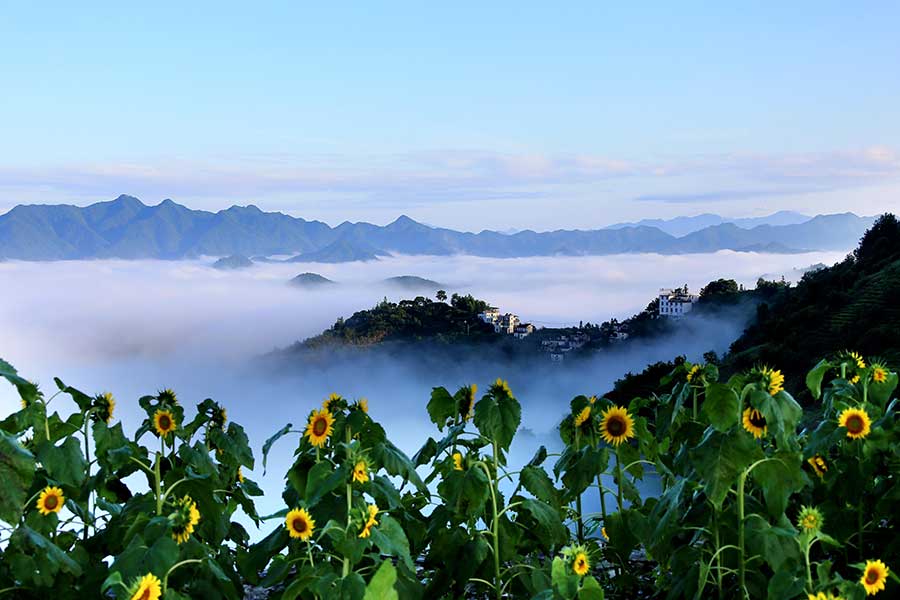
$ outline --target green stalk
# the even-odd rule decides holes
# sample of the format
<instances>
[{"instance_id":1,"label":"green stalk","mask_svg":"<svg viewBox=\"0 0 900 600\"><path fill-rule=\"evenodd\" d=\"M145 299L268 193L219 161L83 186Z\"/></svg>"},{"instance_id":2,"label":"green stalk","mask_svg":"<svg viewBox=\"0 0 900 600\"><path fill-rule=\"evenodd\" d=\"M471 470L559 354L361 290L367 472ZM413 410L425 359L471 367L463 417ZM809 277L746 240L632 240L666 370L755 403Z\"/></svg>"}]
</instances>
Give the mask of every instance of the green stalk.
<instances>
[{"instance_id":1,"label":"green stalk","mask_svg":"<svg viewBox=\"0 0 900 600\"><path fill-rule=\"evenodd\" d=\"M623 505L622 482L622 478L623 474L622 471L619 457L618 450L615 451L616 461L617 483L617 499L618 509L620 513L624 511Z\"/></svg>"},{"instance_id":2,"label":"green stalk","mask_svg":"<svg viewBox=\"0 0 900 600\"><path fill-rule=\"evenodd\" d=\"M159 517L162 513L164 497L163 497L161 489L161 469L160 465L162 458L162 454L158 454L154 467L155 490L156 500L156 513Z\"/></svg>"},{"instance_id":3,"label":"green stalk","mask_svg":"<svg viewBox=\"0 0 900 600\"><path fill-rule=\"evenodd\" d=\"M86 465L85 469L86 473L86 480L90 479L90 467L91 463L89 438L88 433L88 419L85 413L84 420L84 428L83 430L85 442L85 449ZM93 515L91 512L91 500L92 488L89 481L88 482L87 509L87 513L83 535L85 542L88 538L89 530L89 525L93 520Z\"/></svg>"},{"instance_id":4,"label":"green stalk","mask_svg":"<svg viewBox=\"0 0 900 600\"><path fill-rule=\"evenodd\" d=\"M201 563L204 561L201 559L187 559L177 563L170 568L165 575L163 579L162 586L162 590L164 596L167 590L169 576L178 568L182 566L188 564L197 563Z\"/></svg>"},{"instance_id":5,"label":"green stalk","mask_svg":"<svg viewBox=\"0 0 900 600\"><path fill-rule=\"evenodd\" d=\"M349 531L351 524L352 500L352 488L349 482L346 485L347 518L347 531ZM350 562L349 557L345 556L343 560L342 575L345 579L349 575L350 569ZM346 439L348 447L352 440L352 435L349 426L346 429Z\"/></svg>"},{"instance_id":6,"label":"green stalk","mask_svg":"<svg viewBox=\"0 0 900 600\"><path fill-rule=\"evenodd\" d=\"M811 596L813 592L813 583L811 570L810 555L810 551L812 543L807 541L804 554L805 558L807 581L807 591Z\"/></svg>"},{"instance_id":7,"label":"green stalk","mask_svg":"<svg viewBox=\"0 0 900 600\"><path fill-rule=\"evenodd\" d=\"M493 533L494 555L495 579L495 588L497 596L497 600L502 600L502 592L500 568L499 545L499 521L498 508L495 488L497 483L496 479L489 476L491 485L491 489L493 512ZM498 449L496 440L492 440L494 468L495 473L499 473L499 468Z\"/></svg>"},{"instance_id":8,"label":"green stalk","mask_svg":"<svg viewBox=\"0 0 900 600\"><path fill-rule=\"evenodd\" d=\"M584 543L583 513L581 492L576 497L577 525L577 535L579 543ZM575 429L575 438L576 450L580 450L580 437L578 428Z\"/></svg>"},{"instance_id":9,"label":"green stalk","mask_svg":"<svg viewBox=\"0 0 900 600\"><path fill-rule=\"evenodd\" d=\"M715 540L717 572L716 577L717 581L718 595L719 599L723 600L724 596L723 586L721 553L719 552L720 546L720 538L718 514L719 511L714 507L713 518L713 523Z\"/></svg>"},{"instance_id":10,"label":"green stalk","mask_svg":"<svg viewBox=\"0 0 900 600\"><path fill-rule=\"evenodd\" d=\"M742 596L747 596L746 585L745 545L744 518L745 520L745 498L744 498L746 478L750 470L741 473L738 479L737 497L738 501L738 522L739 528L738 532L739 564L739 578L740 592Z\"/></svg>"},{"instance_id":11,"label":"green stalk","mask_svg":"<svg viewBox=\"0 0 900 600\"><path fill-rule=\"evenodd\" d=\"M693 388L693 420L697 421L698 413L698 392L696 388Z\"/></svg>"}]
</instances>

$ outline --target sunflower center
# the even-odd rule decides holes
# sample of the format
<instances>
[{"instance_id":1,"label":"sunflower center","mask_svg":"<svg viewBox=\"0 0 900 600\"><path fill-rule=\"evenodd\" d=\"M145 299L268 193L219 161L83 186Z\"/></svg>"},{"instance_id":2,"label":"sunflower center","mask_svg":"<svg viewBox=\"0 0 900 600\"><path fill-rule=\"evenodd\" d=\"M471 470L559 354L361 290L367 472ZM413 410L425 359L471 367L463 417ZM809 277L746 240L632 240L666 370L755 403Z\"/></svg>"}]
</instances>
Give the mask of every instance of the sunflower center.
<instances>
[{"instance_id":1,"label":"sunflower center","mask_svg":"<svg viewBox=\"0 0 900 600\"><path fill-rule=\"evenodd\" d=\"M313 427L313 431L316 436L321 436L325 434L327 427L327 423L325 419L319 417L314 423Z\"/></svg>"},{"instance_id":2,"label":"sunflower center","mask_svg":"<svg viewBox=\"0 0 900 600\"><path fill-rule=\"evenodd\" d=\"M862 432L864 428L864 424L862 418L857 415L851 415L847 420L846 426L848 431L853 434L858 434Z\"/></svg>"},{"instance_id":3,"label":"sunflower center","mask_svg":"<svg viewBox=\"0 0 900 600\"><path fill-rule=\"evenodd\" d=\"M59 502L58 498L54 494L46 498L44 503L46 508L51 510L56 508L58 506Z\"/></svg>"},{"instance_id":4,"label":"sunflower center","mask_svg":"<svg viewBox=\"0 0 900 600\"><path fill-rule=\"evenodd\" d=\"M875 584L880 578L879 574L875 569L870 569L866 574L866 582L869 584Z\"/></svg>"},{"instance_id":5,"label":"sunflower center","mask_svg":"<svg viewBox=\"0 0 900 600\"><path fill-rule=\"evenodd\" d=\"M150 596L150 591L149 587L148 587L143 590L143 592L139 598L139 600L149 600Z\"/></svg>"},{"instance_id":6,"label":"sunflower center","mask_svg":"<svg viewBox=\"0 0 900 600\"><path fill-rule=\"evenodd\" d=\"M292 528L298 533L303 534L307 529L307 524L305 520L301 518L297 518L292 521Z\"/></svg>"},{"instance_id":7,"label":"sunflower center","mask_svg":"<svg viewBox=\"0 0 900 600\"><path fill-rule=\"evenodd\" d=\"M753 410L750 414L749 419L750 423L755 427L760 428L766 428L767 424L765 417L757 410Z\"/></svg>"},{"instance_id":8,"label":"sunflower center","mask_svg":"<svg viewBox=\"0 0 900 600\"><path fill-rule=\"evenodd\" d=\"M623 419L619 417L611 417L608 421L606 426L607 430L611 436L616 437L620 436L624 434L626 430L626 425Z\"/></svg>"},{"instance_id":9,"label":"sunflower center","mask_svg":"<svg viewBox=\"0 0 900 600\"><path fill-rule=\"evenodd\" d=\"M166 415L161 415L159 418L159 424L161 429L166 430L170 429L171 423L171 419Z\"/></svg>"}]
</instances>

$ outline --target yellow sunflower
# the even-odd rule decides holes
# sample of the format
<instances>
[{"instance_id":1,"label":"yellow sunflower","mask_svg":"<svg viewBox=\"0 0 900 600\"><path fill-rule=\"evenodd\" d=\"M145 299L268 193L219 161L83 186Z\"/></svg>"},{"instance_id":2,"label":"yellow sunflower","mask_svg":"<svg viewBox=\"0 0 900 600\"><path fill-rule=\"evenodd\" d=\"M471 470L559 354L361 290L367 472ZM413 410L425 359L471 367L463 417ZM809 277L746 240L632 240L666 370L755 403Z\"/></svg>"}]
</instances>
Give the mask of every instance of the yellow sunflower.
<instances>
[{"instance_id":1,"label":"yellow sunflower","mask_svg":"<svg viewBox=\"0 0 900 600\"><path fill-rule=\"evenodd\" d=\"M511 390L507 382L501 378L497 378L494 383L492 387L497 391L501 391L511 398L513 397Z\"/></svg>"},{"instance_id":2,"label":"yellow sunflower","mask_svg":"<svg viewBox=\"0 0 900 600\"><path fill-rule=\"evenodd\" d=\"M757 440L765 436L767 432L767 423L765 418L760 411L754 408L747 408L743 413L743 425L744 429L751 433Z\"/></svg>"},{"instance_id":3,"label":"yellow sunflower","mask_svg":"<svg viewBox=\"0 0 900 600\"><path fill-rule=\"evenodd\" d=\"M593 395L589 398L589 402L592 406L593 405L596 403L597 399L597 397Z\"/></svg>"},{"instance_id":4,"label":"yellow sunflower","mask_svg":"<svg viewBox=\"0 0 900 600\"><path fill-rule=\"evenodd\" d=\"M52 513L59 513L65 502L65 498L62 490L58 487L47 486L41 493L37 501L36 506L41 515L46 516Z\"/></svg>"},{"instance_id":5,"label":"yellow sunflower","mask_svg":"<svg viewBox=\"0 0 900 600\"><path fill-rule=\"evenodd\" d=\"M875 383L885 383L888 378L888 373L887 369L883 366L878 364L874 364L872 372L872 378Z\"/></svg>"},{"instance_id":6,"label":"yellow sunflower","mask_svg":"<svg viewBox=\"0 0 900 600\"><path fill-rule=\"evenodd\" d=\"M334 418L327 409L322 409L311 414L305 433L312 445L318 447L323 447L333 431Z\"/></svg>"},{"instance_id":7,"label":"yellow sunflower","mask_svg":"<svg viewBox=\"0 0 900 600\"><path fill-rule=\"evenodd\" d=\"M365 413L368 413L368 400L364 397L359 399L354 403L354 407L360 410Z\"/></svg>"},{"instance_id":8,"label":"yellow sunflower","mask_svg":"<svg viewBox=\"0 0 900 600\"><path fill-rule=\"evenodd\" d=\"M693 365L687 374L686 378L689 383L692 383L695 377L697 377L701 370L701 365Z\"/></svg>"},{"instance_id":9,"label":"yellow sunflower","mask_svg":"<svg viewBox=\"0 0 900 600\"><path fill-rule=\"evenodd\" d=\"M378 524L375 518L379 511L378 506L373 504L368 506L368 517L358 537L361 538L367 538L370 536L372 527Z\"/></svg>"},{"instance_id":10,"label":"yellow sunflower","mask_svg":"<svg viewBox=\"0 0 900 600\"><path fill-rule=\"evenodd\" d=\"M297 538L303 540L307 540L312 536L315 526L315 522L305 509L292 509L287 515L285 521L285 525L291 538Z\"/></svg>"},{"instance_id":11,"label":"yellow sunflower","mask_svg":"<svg viewBox=\"0 0 900 600\"><path fill-rule=\"evenodd\" d=\"M627 409L617 406L613 406L602 412L602 419L600 425L600 432L604 441L612 445L617 446L628 439L635 436L633 419L628 413Z\"/></svg>"},{"instance_id":12,"label":"yellow sunflower","mask_svg":"<svg viewBox=\"0 0 900 600\"><path fill-rule=\"evenodd\" d=\"M157 398L160 402L164 404L177 405L179 404L176 393L171 389L167 388L159 392Z\"/></svg>"},{"instance_id":13,"label":"yellow sunflower","mask_svg":"<svg viewBox=\"0 0 900 600\"><path fill-rule=\"evenodd\" d=\"M200 519L200 514L194 501L188 496L184 496L177 504L175 513L170 518L172 525L172 537L179 545L185 542L189 539Z\"/></svg>"},{"instance_id":14,"label":"yellow sunflower","mask_svg":"<svg viewBox=\"0 0 900 600\"><path fill-rule=\"evenodd\" d=\"M849 379L850 383L855 384L859 382L860 381L860 377L858 373L851 378Z\"/></svg>"},{"instance_id":15,"label":"yellow sunflower","mask_svg":"<svg viewBox=\"0 0 900 600\"><path fill-rule=\"evenodd\" d=\"M867 595L875 595L876 593L885 589L885 585L889 570L885 563L879 560L872 561L867 560L860 582L866 590Z\"/></svg>"},{"instance_id":16,"label":"yellow sunflower","mask_svg":"<svg viewBox=\"0 0 900 600\"><path fill-rule=\"evenodd\" d=\"M780 370L775 370L768 367L763 367L760 371L765 380L768 393L773 396L783 390L784 377Z\"/></svg>"},{"instance_id":17,"label":"yellow sunflower","mask_svg":"<svg viewBox=\"0 0 900 600\"><path fill-rule=\"evenodd\" d=\"M474 405L478 388L476 384L472 384L466 388L466 396L464 400L464 405L460 409L460 413L464 421L468 421L473 415Z\"/></svg>"},{"instance_id":18,"label":"yellow sunflower","mask_svg":"<svg viewBox=\"0 0 900 600\"><path fill-rule=\"evenodd\" d=\"M573 570L577 575L582 576L586 575L590 569L590 564L587 555L584 551L580 551L575 554L573 565Z\"/></svg>"},{"instance_id":19,"label":"yellow sunflower","mask_svg":"<svg viewBox=\"0 0 900 600\"><path fill-rule=\"evenodd\" d=\"M601 528L601 533L603 537L606 541L609 541L609 537L605 528L605 526L604 526L602 527Z\"/></svg>"},{"instance_id":20,"label":"yellow sunflower","mask_svg":"<svg viewBox=\"0 0 900 600\"><path fill-rule=\"evenodd\" d=\"M166 409L160 409L155 412L153 418L155 430L160 437L165 437L170 433L174 432L176 428L176 423L175 418L172 412Z\"/></svg>"},{"instance_id":21,"label":"yellow sunflower","mask_svg":"<svg viewBox=\"0 0 900 600\"><path fill-rule=\"evenodd\" d=\"M322 406L323 410L330 411L331 407L331 404L341 399L340 395L336 393L331 393L328 398L323 401Z\"/></svg>"},{"instance_id":22,"label":"yellow sunflower","mask_svg":"<svg viewBox=\"0 0 900 600\"><path fill-rule=\"evenodd\" d=\"M854 351L850 351L849 355L855 363L857 368L861 370L866 368L866 364L864 360L860 354Z\"/></svg>"},{"instance_id":23,"label":"yellow sunflower","mask_svg":"<svg viewBox=\"0 0 900 600\"><path fill-rule=\"evenodd\" d=\"M820 531L824 523L824 518L821 512L816 507L803 506L798 516L797 524L800 529L804 531L813 532Z\"/></svg>"},{"instance_id":24,"label":"yellow sunflower","mask_svg":"<svg viewBox=\"0 0 900 600\"><path fill-rule=\"evenodd\" d=\"M159 600L162 594L161 581L154 575L149 573L140 579L135 581L129 590L130 595L130 600Z\"/></svg>"},{"instance_id":25,"label":"yellow sunflower","mask_svg":"<svg viewBox=\"0 0 900 600\"><path fill-rule=\"evenodd\" d=\"M807 459L807 463L811 466L814 471L819 478L823 478L826 473L827 473L828 469L827 465L825 461L820 455L817 454Z\"/></svg>"},{"instance_id":26,"label":"yellow sunflower","mask_svg":"<svg viewBox=\"0 0 900 600\"><path fill-rule=\"evenodd\" d=\"M458 452L454 452L452 455L452 459L454 464L454 470L463 471L462 463L463 459L462 454Z\"/></svg>"},{"instance_id":27,"label":"yellow sunflower","mask_svg":"<svg viewBox=\"0 0 900 600\"><path fill-rule=\"evenodd\" d=\"M238 466L236 478L238 483L244 483L245 479L240 466Z\"/></svg>"},{"instance_id":28,"label":"yellow sunflower","mask_svg":"<svg viewBox=\"0 0 900 600\"><path fill-rule=\"evenodd\" d=\"M868 436L871 431L871 421L865 410L854 408L846 408L839 416L839 426L847 428L847 437L851 439L862 439Z\"/></svg>"},{"instance_id":29,"label":"yellow sunflower","mask_svg":"<svg viewBox=\"0 0 900 600\"><path fill-rule=\"evenodd\" d=\"M352 474L352 480L355 482L362 483L369 482L368 465L365 459L361 459L356 462Z\"/></svg>"},{"instance_id":30,"label":"yellow sunflower","mask_svg":"<svg viewBox=\"0 0 900 600\"><path fill-rule=\"evenodd\" d=\"M116 404L111 392L104 392L94 398L94 402L92 404L93 412L91 416L95 421L102 421L108 424L112 420L115 406Z\"/></svg>"},{"instance_id":31,"label":"yellow sunflower","mask_svg":"<svg viewBox=\"0 0 900 600\"><path fill-rule=\"evenodd\" d=\"M575 427L579 427L587 421L590 416L591 412L591 406L585 406L575 418L574 423Z\"/></svg>"}]
</instances>

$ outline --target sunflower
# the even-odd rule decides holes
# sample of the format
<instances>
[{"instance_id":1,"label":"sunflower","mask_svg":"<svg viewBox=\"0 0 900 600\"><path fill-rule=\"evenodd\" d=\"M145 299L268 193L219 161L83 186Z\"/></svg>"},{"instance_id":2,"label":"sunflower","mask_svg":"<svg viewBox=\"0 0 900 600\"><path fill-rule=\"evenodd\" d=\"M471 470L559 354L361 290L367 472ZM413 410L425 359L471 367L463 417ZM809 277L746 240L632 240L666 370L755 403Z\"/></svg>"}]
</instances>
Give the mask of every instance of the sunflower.
<instances>
[{"instance_id":1,"label":"sunflower","mask_svg":"<svg viewBox=\"0 0 900 600\"><path fill-rule=\"evenodd\" d=\"M37 501L36 506L41 515L46 516L52 513L56 513L60 512L65 502L65 498L62 490L58 487L47 486L41 493Z\"/></svg>"},{"instance_id":2,"label":"sunflower","mask_svg":"<svg viewBox=\"0 0 900 600\"><path fill-rule=\"evenodd\" d=\"M364 483L369 481L368 465L365 459L359 459L356 463L353 469L352 476L352 481L360 483Z\"/></svg>"},{"instance_id":3,"label":"sunflower","mask_svg":"<svg viewBox=\"0 0 900 600\"><path fill-rule=\"evenodd\" d=\"M811 594L808 594L808 600L843 600L841 596L835 596L829 592L828 594L823 592L819 592L815 595Z\"/></svg>"},{"instance_id":4,"label":"sunflower","mask_svg":"<svg viewBox=\"0 0 900 600\"><path fill-rule=\"evenodd\" d=\"M617 406L613 406L602 412L600 427L601 436L606 443L617 446L629 438L634 437L634 421L625 408Z\"/></svg>"},{"instance_id":5,"label":"sunflower","mask_svg":"<svg viewBox=\"0 0 900 600\"><path fill-rule=\"evenodd\" d=\"M291 538L298 538L302 540L308 540L312 535L315 526L315 522L310 515L305 509L292 509L287 515L285 521L285 525Z\"/></svg>"},{"instance_id":6,"label":"sunflower","mask_svg":"<svg viewBox=\"0 0 900 600\"><path fill-rule=\"evenodd\" d=\"M454 466L454 470L462 471L463 469L462 463L463 459L462 454L458 452L454 452L452 455L452 458Z\"/></svg>"},{"instance_id":7,"label":"sunflower","mask_svg":"<svg viewBox=\"0 0 900 600\"><path fill-rule=\"evenodd\" d=\"M754 408L747 408L743 413L743 427L757 439L759 439L765 436L767 432L767 423L765 418L760 411Z\"/></svg>"},{"instance_id":8,"label":"sunflower","mask_svg":"<svg viewBox=\"0 0 900 600\"><path fill-rule=\"evenodd\" d=\"M459 408L459 412L464 422L472 418L475 401L478 387L475 383L466 387L465 396Z\"/></svg>"},{"instance_id":9,"label":"sunflower","mask_svg":"<svg viewBox=\"0 0 900 600\"><path fill-rule=\"evenodd\" d=\"M245 480L244 475L243 475L241 466L238 466L236 477L237 482L243 484Z\"/></svg>"},{"instance_id":10,"label":"sunflower","mask_svg":"<svg viewBox=\"0 0 900 600\"><path fill-rule=\"evenodd\" d=\"M693 365L687 374L686 378L689 383L692 383L695 377L697 377L701 370L701 365Z\"/></svg>"},{"instance_id":11,"label":"sunflower","mask_svg":"<svg viewBox=\"0 0 900 600\"><path fill-rule=\"evenodd\" d=\"M322 409L330 412L331 404L335 402L340 401L342 397L336 393L331 393L328 398L323 401L322 405Z\"/></svg>"},{"instance_id":12,"label":"sunflower","mask_svg":"<svg viewBox=\"0 0 900 600\"><path fill-rule=\"evenodd\" d=\"M850 351L848 354L851 359L855 362L857 368L861 370L866 368L866 364L864 360L860 354L854 351Z\"/></svg>"},{"instance_id":13,"label":"sunflower","mask_svg":"<svg viewBox=\"0 0 900 600\"><path fill-rule=\"evenodd\" d=\"M575 553L572 568L575 573L580 576L586 575L590 569L590 564L586 553L582 550Z\"/></svg>"},{"instance_id":14,"label":"sunflower","mask_svg":"<svg viewBox=\"0 0 900 600\"><path fill-rule=\"evenodd\" d=\"M605 528L605 526L601 527L601 533L604 539L608 542L610 539Z\"/></svg>"},{"instance_id":15,"label":"sunflower","mask_svg":"<svg viewBox=\"0 0 900 600\"><path fill-rule=\"evenodd\" d=\"M159 392L157 398L160 403L177 406L179 404L176 393L171 389L167 388Z\"/></svg>"},{"instance_id":16,"label":"sunflower","mask_svg":"<svg viewBox=\"0 0 900 600\"><path fill-rule=\"evenodd\" d=\"M115 400L110 392L105 392L95 397L91 406L93 410L91 417L94 421L102 421L108 424L112 420L115 406Z\"/></svg>"},{"instance_id":17,"label":"sunflower","mask_svg":"<svg viewBox=\"0 0 900 600\"><path fill-rule=\"evenodd\" d=\"M815 532L820 531L824 523L824 518L821 512L816 507L803 506L798 516L797 525L802 531Z\"/></svg>"},{"instance_id":18,"label":"sunflower","mask_svg":"<svg viewBox=\"0 0 900 600\"><path fill-rule=\"evenodd\" d=\"M176 423L175 418L171 411L164 409L160 409L155 412L153 418L155 430L160 437L165 437L176 429Z\"/></svg>"},{"instance_id":19,"label":"sunflower","mask_svg":"<svg viewBox=\"0 0 900 600\"><path fill-rule=\"evenodd\" d=\"M882 365L877 363L872 365L873 368L872 373L872 378L875 383L885 383L888 378L888 372L886 368Z\"/></svg>"},{"instance_id":20,"label":"sunflower","mask_svg":"<svg viewBox=\"0 0 900 600\"><path fill-rule=\"evenodd\" d=\"M762 376L766 386L769 395L773 396L783 390L784 377L780 370L775 370L768 367L762 367L759 372Z\"/></svg>"},{"instance_id":21,"label":"sunflower","mask_svg":"<svg viewBox=\"0 0 900 600\"><path fill-rule=\"evenodd\" d=\"M575 427L579 427L585 423L589 419L591 412L591 406L589 405L584 407L576 417L575 416L574 423Z\"/></svg>"},{"instance_id":22,"label":"sunflower","mask_svg":"<svg viewBox=\"0 0 900 600\"><path fill-rule=\"evenodd\" d=\"M807 459L807 463L811 466L814 471L819 478L823 478L826 473L827 473L828 469L827 465L825 461L820 455L817 454Z\"/></svg>"},{"instance_id":23,"label":"sunflower","mask_svg":"<svg viewBox=\"0 0 900 600\"><path fill-rule=\"evenodd\" d=\"M308 424L305 433L312 445L318 447L323 447L333 431L334 418L328 410L323 408L322 410L315 411L310 415Z\"/></svg>"},{"instance_id":24,"label":"sunflower","mask_svg":"<svg viewBox=\"0 0 900 600\"><path fill-rule=\"evenodd\" d=\"M846 408L839 416L839 425L847 429L847 437L851 439L861 439L867 437L871 431L871 421L868 415L864 410L856 408Z\"/></svg>"},{"instance_id":25,"label":"sunflower","mask_svg":"<svg viewBox=\"0 0 900 600\"><path fill-rule=\"evenodd\" d=\"M876 593L885 589L885 582L890 571L883 561L877 560L873 561L867 560L860 582L866 590L867 595L875 595Z\"/></svg>"},{"instance_id":26,"label":"sunflower","mask_svg":"<svg viewBox=\"0 0 900 600\"><path fill-rule=\"evenodd\" d=\"M368 516L363 528L358 537L361 538L368 538L370 535L372 527L378 524L375 518L379 511L377 505L372 504L367 507Z\"/></svg>"},{"instance_id":27,"label":"sunflower","mask_svg":"<svg viewBox=\"0 0 900 600\"><path fill-rule=\"evenodd\" d=\"M368 400L364 397L359 399L354 403L353 407L365 413L368 413Z\"/></svg>"},{"instance_id":28,"label":"sunflower","mask_svg":"<svg viewBox=\"0 0 900 600\"><path fill-rule=\"evenodd\" d=\"M172 523L172 537L179 545L187 541L193 532L195 527L200 522L200 514L194 501L189 496L185 496L176 503L176 511L169 518Z\"/></svg>"},{"instance_id":29,"label":"sunflower","mask_svg":"<svg viewBox=\"0 0 900 600\"><path fill-rule=\"evenodd\" d=\"M491 387L493 392L501 392L510 397L510 398L514 397L507 382L501 378L497 378L494 383Z\"/></svg>"},{"instance_id":30,"label":"sunflower","mask_svg":"<svg viewBox=\"0 0 900 600\"><path fill-rule=\"evenodd\" d=\"M593 395L588 399L590 405L594 405L596 403L597 399L597 397Z\"/></svg>"},{"instance_id":31,"label":"sunflower","mask_svg":"<svg viewBox=\"0 0 900 600\"><path fill-rule=\"evenodd\" d=\"M130 600L159 600L162 594L161 581L154 575L149 573L134 582L129 590Z\"/></svg>"}]
</instances>

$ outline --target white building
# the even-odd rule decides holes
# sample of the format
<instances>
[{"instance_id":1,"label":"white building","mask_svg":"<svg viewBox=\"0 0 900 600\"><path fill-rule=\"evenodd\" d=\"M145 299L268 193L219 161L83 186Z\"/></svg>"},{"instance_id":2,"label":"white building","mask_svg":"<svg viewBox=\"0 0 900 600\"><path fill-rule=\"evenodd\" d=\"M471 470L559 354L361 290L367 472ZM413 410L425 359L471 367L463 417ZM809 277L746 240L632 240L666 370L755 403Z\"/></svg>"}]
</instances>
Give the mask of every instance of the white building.
<instances>
[{"instance_id":1,"label":"white building","mask_svg":"<svg viewBox=\"0 0 900 600\"><path fill-rule=\"evenodd\" d=\"M533 325L529 323L524 323L516 326L513 336L518 339L523 339L532 333L533 333L534 329Z\"/></svg>"},{"instance_id":2,"label":"white building","mask_svg":"<svg viewBox=\"0 0 900 600\"><path fill-rule=\"evenodd\" d=\"M483 322L492 324L500 318L500 312L499 308L495 307L488 307L485 311L479 314L478 316Z\"/></svg>"},{"instance_id":3,"label":"white building","mask_svg":"<svg viewBox=\"0 0 900 600\"><path fill-rule=\"evenodd\" d=\"M694 304L699 300L699 296L690 293L687 284L682 288L669 289L663 288L659 290L659 316L678 319L682 317L691 311Z\"/></svg>"},{"instance_id":4,"label":"white building","mask_svg":"<svg viewBox=\"0 0 900 600\"><path fill-rule=\"evenodd\" d=\"M519 324L520 320L517 315L508 313L494 321L495 332L502 333L510 335L515 333L516 328Z\"/></svg>"}]
</instances>

